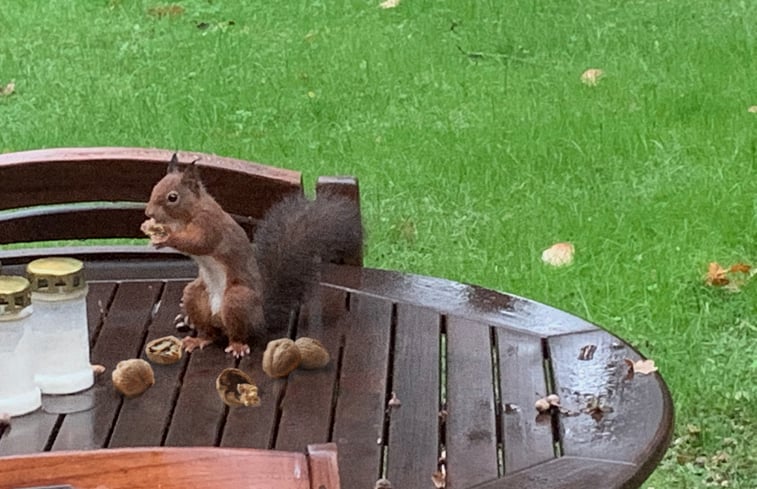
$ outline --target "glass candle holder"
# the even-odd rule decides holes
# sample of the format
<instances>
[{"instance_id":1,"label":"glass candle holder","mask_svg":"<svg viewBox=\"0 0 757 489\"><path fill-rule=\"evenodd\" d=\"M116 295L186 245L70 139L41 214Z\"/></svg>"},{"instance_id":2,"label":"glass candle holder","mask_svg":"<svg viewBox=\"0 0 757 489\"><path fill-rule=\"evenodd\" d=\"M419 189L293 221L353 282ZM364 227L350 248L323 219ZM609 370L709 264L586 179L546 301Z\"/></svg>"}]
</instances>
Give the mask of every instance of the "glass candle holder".
<instances>
[{"instance_id":1,"label":"glass candle holder","mask_svg":"<svg viewBox=\"0 0 757 489\"><path fill-rule=\"evenodd\" d=\"M85 390L93 385L94 377L90 363L89 338L87 322L86 299L88 288L83 276L83 263L77 259L56 257L35 260L27 265L27 276L31 284L31 298L34 310L32 321L32 330L35 348L35 380L43 394L67 394Z\"/></svg>"},{"instance_id":2,"label":"glass candle holder","mask_svg":"<svg viewBox=\"0 0 757 489\"><path fill-rule=\"evenodd\" d=\"M7 413L15 417L35 410L41 406L40 390L36 385L34 379L34 367L33 340L30 327L32 314L30 284L24 277L0 276L0 413Z\"/></svg>"}]
</instances>

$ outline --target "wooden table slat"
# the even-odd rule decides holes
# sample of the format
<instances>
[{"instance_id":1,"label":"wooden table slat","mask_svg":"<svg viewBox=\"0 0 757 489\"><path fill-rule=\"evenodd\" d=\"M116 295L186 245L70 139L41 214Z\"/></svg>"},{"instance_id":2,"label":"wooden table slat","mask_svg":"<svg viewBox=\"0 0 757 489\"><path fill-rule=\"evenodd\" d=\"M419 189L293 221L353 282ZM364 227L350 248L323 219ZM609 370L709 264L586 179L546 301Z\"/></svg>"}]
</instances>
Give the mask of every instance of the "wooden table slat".
<instances>
[{"instance_id":1,"label":"wooden table slat","mask_svg":"<svg viewBox=\"0 0 757 489\"><path fill-rule=\"evenodd\" d=\"M281 379L271 379L261 370L263 351L262 347L252 348L251 355L244 357L239 363L238 368L252 377L254 383L258 388L258 394L262 403L258 406L242 406L229 408L220 445L224 447L246 447L264 449L273 448L277 419L277 409L280 389L284 386L285 381ZM220 397L216 396L216 400L220 403Z\"/></svg>"},{"instance_id":2,"label":"wooden table slat","mask_svg":"<svg viewBox=\"0 0 757 489\"><path fill-rule=\"evenodd\" d=\"M350 320L346 317L346 293L342 290L330 288L322 288L320 295L320 304L312 304L310 309L320 306L321 310L307 310L303 308L297 330L297 337L309 337L319 340L330 354L331 361L324 369L308 370L298 369L291 373L286 382L286 392L281 404L281 415L275 448L285 450L296 450L313 443L324 443L330 440L330 434L334 390L337 380L339 355L343 336L350 327Z\"/></svg>"},{"instance_id":3,"label":"wooden table slat","mask_svg":"<svg viewBox=\"0 0 757 489\"><path fill-rule=\"evenodd\" d=\"M547 394L547 388L543 364L542 339L513 330L496 328L496 333L499 362L501 403L501 429L504 439L505 473L511 473L554 458L553 433L550 415L537 416L534 406L535 400Z\"/></svg>"},{"instance_id":4,"label":"wooden table slat","mask_svg":"<svg viewBox=\"0 0 757 489\"><path fill-rule=\"evenodd\" d=\"M655 458L659 459L667 446L665 438L670 431L672 420L672 407L659 374L645 375L636 374L632 379L627 378L629 368L623 359L639 360L639 354L609 333L598 331L549 338L549 347L556 391L560 395L562 406L567 410L582 413L576 416L561 416L563 440L563 450L566 455L572 455L622 461L641 462L649 458L650 445L662 451ZM601 416L593 417L585 411L592 397L597 398L602 406L606 406ZM578 360L582 347L593 345L596 349L591 360Z\"/></svg>"},{"instance_id":5,"label":"wooden table slat","mask_svg":"<svg viewBox=\"0 0 757 489\"><path fill-rule=\"evenodd\" d=\"M2 477L0 481L0 489L13 489L35 485L70 484L78 489L155 489L179 489L198 487L205 489L226 489L232 487L251 489L311 489L309 464L305 454L290 452L195 447L191 448L137 448L49 453L37 455L33 457L24 456L8 458L2 461Z\"/></svg>"},{"instance_id":6,"label":"wooden table slat","mask_svg":"<svg viewBox=\"0 0 757 489\"><path fill-rule=\"evenodd\" d=\"M161 292L162 284L158 282L133 282L119 285L113 300L91 353L92 363L104 365L107 369L106 373L98 377L95 385L88 394L93 396L94 407L89 410L66 415L52 447L53 450L102 448L108 443L108 439L122 401L122 396L113 389L110 379L111 372L119 361L138 356L141 347L145 329L151 318L153 307Z\"/></svg>"},{"instance_id":7,"label":"wooden table slat","mask_svg":"<svg viewBox=\"0 0 757 489\"><path fill-rule=\"evenodd\" d=\"M397 319L392 381L392 389L401 403L399 407L389 408L390 420L387 478L397 487L420 488L428 485L431 475L436 471L439 453L440 369L440 315L433 310L401 304L397 306Z\"/></svg>"},{"instance_id":8,"label":"wooden table slat","mask_svg":"<svg viewBox=\"0 0 757 489\"><path fill-rule=\"evenodd\" d=\"M162 365L151 363L155 378L155 384L143 394L133 399L125 399L122 405L109 442L109 447L161 446L163 435L169 424L173 405L176 399L187 360L185 354L181 361L170 365ZM158 338L176 334L173 320L179 312L179 304L184 286L184 282L170 282L165 286L157 313L149 326L146 342ZM140 348L140 358L147 360L143 343Z\"/></svg>"},{"instance_id":9,"label":"wooden table slat","mask_svg":"<svg viewBox=\"0 0 757 489\"><path fill-rule=\"evenodd\" d=\"M499 477L496 409L494 392L490 328L484 324L450 316L447 321L447 366L447 408L446 431L447 463L447 488L452 489L461 489Z\"/></svg>"},{"instance_id":10,"label":"wooden table slat","mask_svg":"<svg viewBox=\"0 0 757 489\"><path fill-rule=\"evenodd\" d=\"M476 487L475 489L555 489L578 488L619 488L628 489L637 487L642 481L636 480L637 485L629 484L629 480L633 480L634 466L610 461L579 458L573 457L562 457L514 473L504 477Z\"/></svg>"},{"instance_id":11,"label":"wooden table slat","mask_svg":"<svg viewBox=\"0 0 757 489\"><path fill-rule=\"evenodd\" d=\"M236 363L231 355L224 352L224 348L218 345L209 345L202 350L196 350L189 355L188 364L181 389L171 421L165 442L165 446L214 446L220 441L227 408L218 395L215 385L215 379L226 368L235 367Z\"/></svg>"},{"instance_id":12,"label":"wooden table slat","mask_svg":"<svg viewBox=\"0 0 757 489\"><path fill-rule=\"evenodd\" d=\"M528 299L508 294L504 294L478 286L464 284L440 278L405 274L397 271L330 265L325 265L323 277L324 281L347 290L378 296L400 303L404 302L419 306L433 308L444 314L461 317L492 325L508 327L536 335L553 335L598 330L597 326L565 312Z\"/></svg>"},{"instance_id":13,"label":"wooden table slat","mask_svg":"<svg viewBox=\"0 0 757 489\"><path fill-rule=\"evenodd\" d=\"M382 444L388 363L393 303L382 299L353 293L350 306L350 327L344 351L333 437L333 441L340 447L339 454L340 477L344 488L372 487L377 479L381 468Z\"/></svg>"}]
</instances>

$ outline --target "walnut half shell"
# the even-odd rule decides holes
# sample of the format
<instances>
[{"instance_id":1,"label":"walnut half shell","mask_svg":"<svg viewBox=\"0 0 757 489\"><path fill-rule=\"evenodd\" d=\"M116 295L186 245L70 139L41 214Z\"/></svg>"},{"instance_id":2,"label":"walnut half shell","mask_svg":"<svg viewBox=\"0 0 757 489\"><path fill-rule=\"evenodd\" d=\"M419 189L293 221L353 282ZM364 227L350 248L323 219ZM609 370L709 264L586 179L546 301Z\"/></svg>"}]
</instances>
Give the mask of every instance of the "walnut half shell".
<instances>
[{"instance_id":1,"label":"walnut half shell","mask_svg":"<svg viewBox=\"0 0 757 489\"><path fill-rule=\"evenodd\" d=\"M154 384L155 380L152 368L147 361L140 359L130 359L119 362L112 373L112 382L114 386L119 392L128 397L134 397L141 394Z\"/></svg>"},{"instance_id":2,"label":"walnut half shell","mask_svg":"<svg viewBox=\"0 0 757 489\"><path fill-rule=\"evenodd\" d=\"M241 406L260 406L260 400L257 387L250 376L243 371L235 368L228 368L223 370L216 380L216 388L219 395L224 403L232 407Z\"/></svg>"},{"instance_id":3,"label":"walnut half shell","mask_svg":"<svg viewBox=\"0 0 757 489\"><path fill-rule=\"evenodd\" d=\"M182 341L173 336L168 336L156 339L148 343L145 348L145 353L148 359L154 363L167 365L172 364L178 361L182 358Z\"/></svg>"}]
</instances>

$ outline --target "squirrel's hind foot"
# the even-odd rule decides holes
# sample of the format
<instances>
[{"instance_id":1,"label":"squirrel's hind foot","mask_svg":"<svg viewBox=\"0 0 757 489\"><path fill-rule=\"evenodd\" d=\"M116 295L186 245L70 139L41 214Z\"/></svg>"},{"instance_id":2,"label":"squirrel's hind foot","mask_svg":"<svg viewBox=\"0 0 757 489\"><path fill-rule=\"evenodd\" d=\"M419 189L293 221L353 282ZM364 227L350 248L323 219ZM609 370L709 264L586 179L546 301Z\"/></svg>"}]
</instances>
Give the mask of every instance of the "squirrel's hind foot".
<instances>
[{"instance_id":1,"label":"squirrel's hind foot","mask_svg":"<svg viewBox=\"0 0 757 489\"><path fill-rule=\"evenodd\" d=\"M201 350L206 346L212 342L212 340L206 338L194 337L189 336L182 339L182 345L185 350L189 353L193 352L194 350L198 348Z\"/></svg>"},{"instance_id":2,"label":"squirrel's hind foot","mask_svg":"<svg viewBox=\"0 0 757 489\"><path fill-rule=\"evenodd\" d=\"M246 355L250 354L250 347L246 344L241 343L237 342L230 342L228 346L225 348L225 352L232 353L235 358L241 358Z\"/></svg>"}]
</instances>

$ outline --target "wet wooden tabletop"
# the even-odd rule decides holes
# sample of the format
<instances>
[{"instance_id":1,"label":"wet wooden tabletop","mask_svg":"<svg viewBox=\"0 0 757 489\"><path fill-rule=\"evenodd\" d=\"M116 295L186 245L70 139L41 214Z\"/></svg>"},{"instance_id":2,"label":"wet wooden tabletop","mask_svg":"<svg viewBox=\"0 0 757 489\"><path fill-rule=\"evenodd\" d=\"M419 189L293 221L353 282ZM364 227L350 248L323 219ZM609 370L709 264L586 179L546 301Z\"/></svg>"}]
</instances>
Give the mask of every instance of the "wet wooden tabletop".
<instances>
[{"instance_id":1,"label":"wet wooden tabletop","mask_svg":"<svg viewBox=\"0 0 757 489\"><path fill-rule=\"evenodd\" d=\"M370 488L383 476L397 488L433 488L432 476L445 478L447 488L503 488L638 487L658 463L669 443L673 418L670 396L659 374L630 376L625 359L636 360L641 356L622 340L581 319L526 299L445 280L363 268L331 266L323 274L321 309L298 318L291 335L319 338L333 358L324 370L296 371L284 379L270 379L261 371L262 345L256 345L251 355L237 362L217 346L187 355L176 365L154 365L156 384L140 397L124 400L110 384L110 373L119 360L142 356L146 341L176 333L174 322L183 285L196 273L190 261L175 258L95 257L84 255L90 286L88 302L92 362L108 369L90 390L71 396L44 396L42 410L12 420L12 429L0 439L0 456L38 452L122 447L185 446L245 447L300 451L310 444L333 442L337 445L342 488ZM249 373L258 385L262 404L254 408L228 408L215 391L215 378L224 368L236 366ZM541 415L534 409L535 400L550 393L559 394L561 408ZM4 273L13 273L27 258L19 255L17 263L4 258Z\"/></svg>"}]
</instances>

